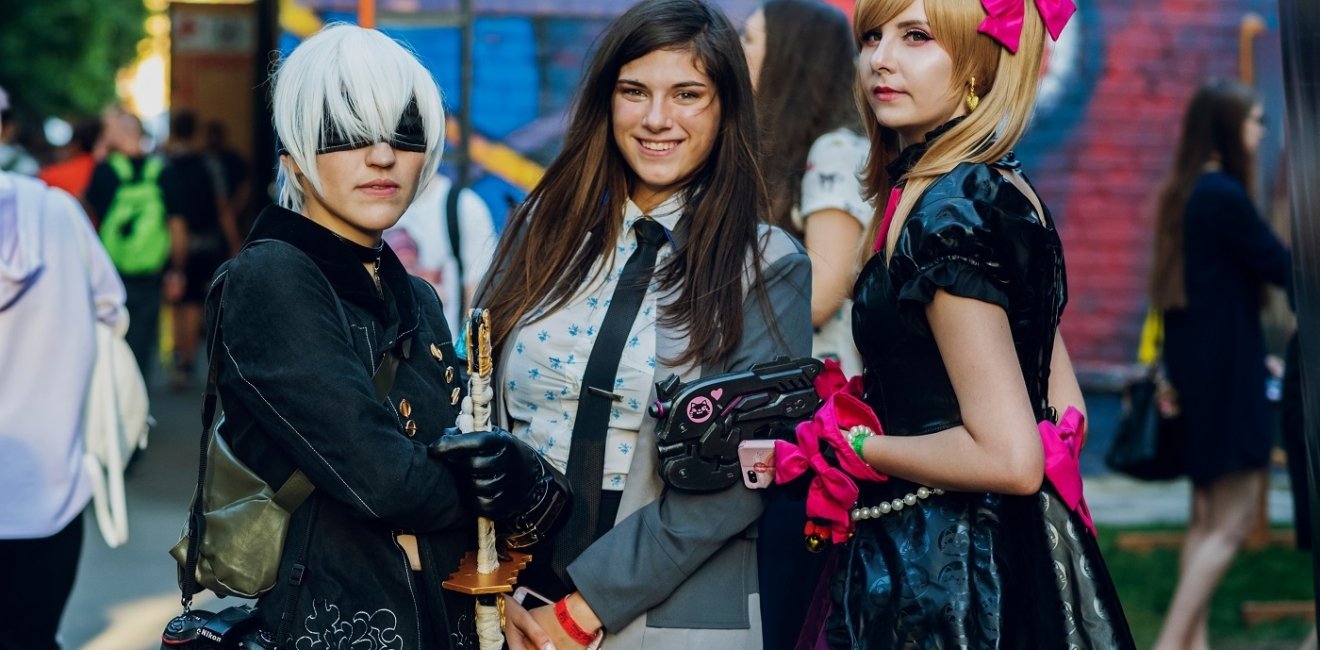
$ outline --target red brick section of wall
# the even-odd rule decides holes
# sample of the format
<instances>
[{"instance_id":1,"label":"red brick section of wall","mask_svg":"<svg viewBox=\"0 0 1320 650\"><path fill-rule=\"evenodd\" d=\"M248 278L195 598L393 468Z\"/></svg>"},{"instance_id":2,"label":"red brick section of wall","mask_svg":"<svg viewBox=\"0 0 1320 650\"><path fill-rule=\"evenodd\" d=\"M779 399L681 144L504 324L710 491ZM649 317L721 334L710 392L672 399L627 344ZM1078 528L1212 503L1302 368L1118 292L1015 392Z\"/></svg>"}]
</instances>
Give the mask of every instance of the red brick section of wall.
<instances>
[{"instance_id":1,"label":"red brick section of wall","mask_svg":"<svg viewBox=\"0 0 1320 650\"><path fill-rule=\"evenodd\" d=\"M1103 62L1094 84L1083 120L1067 134L1060 134L1065 144L1042 156L1047 163L1031 171L1058 218L1067 256L1071 299L1062 328L1074 361L1084 373L1130 362L1135 356L1137 336L1145 306L1145 274L1149 265L1153 200L1171 161L1185 105L1197 87L1209 77L1236 77L1239 25L1246 12L1258 12L1272 26L1276 10L1272 2L1245 0L1104 0L1086 9L1084 57L1100 57Z\"/></svg>"}]
</instances>

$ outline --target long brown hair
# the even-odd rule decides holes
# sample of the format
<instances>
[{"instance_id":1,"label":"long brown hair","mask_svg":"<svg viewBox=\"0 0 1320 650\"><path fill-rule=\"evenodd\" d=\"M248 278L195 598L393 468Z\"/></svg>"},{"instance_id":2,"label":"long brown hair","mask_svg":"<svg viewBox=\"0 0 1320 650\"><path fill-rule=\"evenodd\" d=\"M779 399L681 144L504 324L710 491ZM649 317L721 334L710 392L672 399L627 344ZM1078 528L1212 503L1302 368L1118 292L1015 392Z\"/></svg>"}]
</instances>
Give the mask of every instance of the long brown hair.
<instances>
[{"instance_id":1,"label":"long brown hair","mask_svg":"<svg viewBox=\"0 0 1320 650\"><path fill-rule=\"evenodd\" d=\"M769 0L761 7L765 17L766 50L757 85L756 100L762 147L761 165L769 195L769 222L795 233L791 211L801 200L801 187L810 148L819 136L842 127L861 132L859 114L851 98L856 81L856 51L847 17L838 9L819 0Z\"/></svg>"},{"instance_id":2,"label":"long brown hair","mask_svg":"<svg viewBox=\"0 0 1320 650\"><path fill-rule=\"evenodd\" d=\"M765 204L765 191L758 168L758 144L749 75L736 31L719 9L702 0L644 0L611 22L593 56L576 102L562 151L550 165L542 179L510 217L491 268L502 270L487 277L477 301L488 309L494 323L493 342L498 347L532 310L544 306L547 314L565 306L582 285L601 255L614 255L613 244L622 225L621 215L634 177L612 137L612 101L621 67L656 50L689 51L714 85L720 108L719 134L710 155L684 188L686 241L656 273L662 288L681 286L676 301L660 316L663 324L684 329L689 345L675 363L702 362L727 356L741 343L744 269L750 262L754 274L753 287L763 292L757 229Z\"/></svg>"},{"instance_id":3,"label":"long brown hair","mask_svg":"<svg viewBox=\"0 0 1320 650\"><path fill-rule=\"evenodd\" d=\"M977 29L986 14L980 0L946 0L928 3L925 7L932 34L952 60L950 93L960 97L967 93L969 80L975 76L979 105L972 113L937 140L906 175L907 182L886 240L892 245L908 213L932 182L963 162L991 163L1012 150L1023 134L1035 104L1046 33L1034 2L1026 2L1020 49L1014 54ZM898 155L897 133L877 123L866 100L869 90L858 76L856 101L868 118L865 122L872 146L864 179L865 194L881 207L891 186L884 166ZM878 30L908 7L913 0L858 0L854 17L854 36L859 47L868 33ZM863 243L863 256L869 255L882 219L873 219Z\"/></svg>"},{"instance_id":4,"label":"long brown hair","mask_svg":"<svg viewBox=\"0 0 1320 650\"><path fill-rule=\"evenodd\" d=\"M1152 307L1163 311L1186 307L1184 229L1187 203L1198 178L1205 172L1207 163L1217 161L1222 171L1240 182L1250 195L1253 189L1254 156L1245 146L1243 128L1258 100L1250 88L1233 80L1216 80L1204 84L1192 98L1185 115L1181 134L1171 170L1160 189L1155 218L1154 254L1148 282L1148 290Z\"/></svg>"}]
</instances>

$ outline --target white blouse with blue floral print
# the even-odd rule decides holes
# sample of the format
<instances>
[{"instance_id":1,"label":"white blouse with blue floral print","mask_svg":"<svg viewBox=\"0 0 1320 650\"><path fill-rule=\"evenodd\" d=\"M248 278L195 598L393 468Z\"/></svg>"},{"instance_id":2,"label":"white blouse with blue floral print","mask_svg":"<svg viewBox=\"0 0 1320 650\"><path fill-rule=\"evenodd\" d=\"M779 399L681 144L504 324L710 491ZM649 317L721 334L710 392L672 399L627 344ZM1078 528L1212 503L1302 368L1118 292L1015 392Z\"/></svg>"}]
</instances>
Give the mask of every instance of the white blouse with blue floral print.
<instances>
[{"instance_id":1,"label":"white blouse with blue floral print","mask_svg":"<svg viewBox=\"0 0 1320 650\"><path fill-rule=\"evenodd\" d=\"M560 471L566 471L570 451L572 431L586 365L626 261L638 245L632 224L641 217L649 216L671 231L682 215L684 204L680 191L646 215L630 200L625 205L622 229L616 242L615 255L598 260L583 287L563 309L543 317L539 310L534 312L529 324L521 329L504 372L504 399L512 423L511 432L534 447ZM623 398L614 405L606 440L602 490L623 490L652 387L656 365L657 284L653 281L646 293L620 360L614 391ZM672 245L666 242L657 254L657 269L673 252Z\"/></svg>"}]
</instances>

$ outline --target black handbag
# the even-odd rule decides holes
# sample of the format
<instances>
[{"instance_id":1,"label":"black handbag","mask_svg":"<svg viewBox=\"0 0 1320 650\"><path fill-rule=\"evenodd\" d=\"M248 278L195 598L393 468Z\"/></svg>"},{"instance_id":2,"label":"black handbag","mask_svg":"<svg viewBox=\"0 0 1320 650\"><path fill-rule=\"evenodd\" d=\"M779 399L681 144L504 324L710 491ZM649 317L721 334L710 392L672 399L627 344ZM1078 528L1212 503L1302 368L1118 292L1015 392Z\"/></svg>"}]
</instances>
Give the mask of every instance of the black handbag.
<instances>
[{"instance_id":1,"label":"black handbag","mask_svg":"<svg viewBox=\"0 0 1320 650\"><path fill-rule=\"evenodd\" d=\"M1178 411L1172 387L1167 384L1158 366L1152 366L1139 378L1128 383L1124 390L1122 413L1115 438L1105 457L1106 464L1115 471L1140 480L1170 480L1186 474L1187 431L1184 420Z\"/></svg>"}]
</instances>

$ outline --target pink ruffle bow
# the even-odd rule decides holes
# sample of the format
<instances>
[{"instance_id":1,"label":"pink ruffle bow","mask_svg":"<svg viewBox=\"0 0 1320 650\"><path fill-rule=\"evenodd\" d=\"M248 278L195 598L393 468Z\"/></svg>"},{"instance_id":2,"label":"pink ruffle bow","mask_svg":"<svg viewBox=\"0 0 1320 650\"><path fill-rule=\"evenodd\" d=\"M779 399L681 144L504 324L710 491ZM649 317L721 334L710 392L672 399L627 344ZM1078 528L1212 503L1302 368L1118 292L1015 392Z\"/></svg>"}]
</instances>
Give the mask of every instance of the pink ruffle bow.
<instances>
[{"instance_id":1,"label":"pink ruffle bow","mask_svg":"<svg viewBox=\"0 0 1320 650\"><path fill-rule=\"evenodd\" d=\"M998 41L1011 52L1016 54L1019 48L1025 15L1025 2L1034 1L1045 27L1051 38L1057 41L1063 29L1077 8L1072 0L980 0L988 15L979 26L978 31L988 35Z\"/></svg>"},{"instance_id":2,"label":"pink ruffle bow","mask_svg":"<svg viewBox=\"0 0 1320 650\"><path fill-rule=\"evenodd\" d=\"M850 510L857 500L859 492L855 479L877 482L887 480L856 455L842 432L860 423L881 434L881 427L873 411L857 396L860 392L860 378L845 381L836 361L826 360L826 370L816 379L817 390L826 400L810 420L799 424L796 429L797 444L779 439L775 444L775 482L781 484L794 480L811 471L816 472L808 487L806 510L808 518L822 525L828 533L830 541L842 544L852 533ZM833 448L839 467L831 465L821 452L822 442Z\"/></svg>"},{"instance_id":3,"label":"pink ruffle bow","mask_svg":"<svg viewBox=\"0 0 1320 650\"><path fill-rule=\"evenodd\" d=\"M828 358L823 361L823 370L814 381L814 387L819 397L823 400L827 399L837 393L844 392L860 399L862 395L862 385L860 376L846 377L838 359Z\"/></svg>"},{"instance_id":4,"label":"pink ruffle bow","mask_svg":"<svg viewBox=\"0 0 1320 650\"><path fill-rule=\"evenodd\" d=\"M1079 459L1083 443L1082 434L1085 416L1074 407L1069 407L1057 425L1047 420L1041 421L1038 425L1044 452L1045 476L1055 488L1066 505L1078 514L1093 536L1097 533L1091 514L1084 498Z\"/></svg>"}]
</instances>

